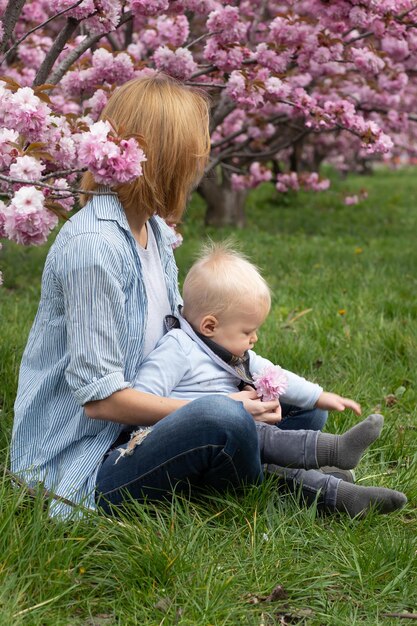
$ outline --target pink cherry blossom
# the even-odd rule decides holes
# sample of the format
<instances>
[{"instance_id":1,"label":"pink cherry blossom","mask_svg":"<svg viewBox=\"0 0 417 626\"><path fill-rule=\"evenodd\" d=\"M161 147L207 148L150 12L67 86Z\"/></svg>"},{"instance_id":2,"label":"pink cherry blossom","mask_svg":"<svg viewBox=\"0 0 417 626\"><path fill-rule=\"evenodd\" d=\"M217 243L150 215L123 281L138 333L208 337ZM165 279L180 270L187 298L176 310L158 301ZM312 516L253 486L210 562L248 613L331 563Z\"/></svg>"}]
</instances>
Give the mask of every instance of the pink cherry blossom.
<instances>
[{"instance_id":1,"label":"pink cherry blossom","mask_svg":"<svg viewBox=\"0 0 417 626\"><path fill-rule=\"evenodd\" d=\"M49 233L58 223L58 219L56 215L44 208L44 197L41 191L32 186L26 186L20 188L15 194L10 203L3 211L4 217L4 223L3 227L6 237L22 245L40 245L46 241Z\"/></svg>"},{"instance_id":2,"label":"pink cherry blossom","mask_svg":"<svg viewBox=\"0 0 417 626\"><path fill-rule=\"evenodd\" d=\"M358 204L359 200L359 199L358 195L353 195L351 196L346 196L344 199L344 204L348 206Z\"/></svg>"},{"instance_id":3,"label":"pink cherry blossom","mask_svg":"<svg viewBox=\"0 0 417 626\"><path fill-rule=\"evenodd\" d=\"M9 167L14 157L17 156L17 151L16 147L11 145L11 143L16 143L18 139L19 135L17 131L5 128L0 128L0 168Z\"/></svg>"},{"instance_id":4,"label":"pink cherry blossom","mask_svg":"<svg viewBox=\"0 0 417 626\"><path fill-rule=\"evenodd\" d=\"M9 171L9 175L14 178L24 180L31 181L35 181L39 179L42 173L44 166L39 160L34 158L30 156L24 155L26 156L18 157L16 160L10 167Z\"/></svg>"},{"instance_id":5,"label":"pink cherry blossom","mask_svg":"<svg viewBox=\"0 0 417 626\"><path fill-rule=\"evenodd\" d=\"M287 376L282 368L276 365L271 365L266 367L260 373L252 375L253 377L257 394L263 401L267 401L278 400L281 395L285 392L288 386L288 380Z\"/></svg>"},{"instance_id":6,"label":"pink cherry blossom","mask_svg":"<svg viewBox=\"0 0 417 626\"><path fill-rule=\"evenodd\" d=\"M190 78L197 68L197 65L193 58L192 53L187 48L178 48L174 51L170 50L167 46L161 46L154 53L153 58L156 68L180 80L185 80Z\"/></svg>"},{"instance_id":7,"label":"pink cherry blossom","mask_svg":"<svg viewBox=\"0 0 417 626\"><path fill-rule=\"evenodd\" d=\"M239 11L237 7L226 6L210 13L207 23L207 28L209 32L213 33L213 37L217 39L222 44L227 44L240 43L244 41L247 33L248 26L239 19Z\"/></svg>"},{"instance_id":8,"label":"pink cherry blossom","mask_svg":"<svg viewBox=\"0 0 417 626\"><path fill-rule=\"evenodd\" d=\"M5 238L6 234L4 228L5 221L6 217L6 206L4 202L0 200L0 238Z\"/></svg>"},{"instance_id":9,"label":"pink cherry blossom","mask_svg":"<svg viewBox=\"0 0 417 626\"><path fill-rule=\"evenodd\" d=\"M141 15L154 15L162 12L167 10L169 6L169 0L129 0L129 4L131 9L133 13L137 13Z\"/></svg>"},{"instance_id":10,"label":"pink cherry blossom","mask_svg":"<svg viewBox=\"0 0 417 626\"><path fill-rule=\"evenodd\" d=\"M38 98L30 87L22 87L10 96L7 103L7 108L4 114L4 126L14 129L23 134L31 141L37 141L43 139L47 127L50 122L50 116L51 111L47 105Z\"/></svg>"},{"instance_id":11,"label":"pink cherry blossom","mask_svg":"<svg viewBox=\"0 0 417 626\"><path fill-rule=\"evenodd\" d=\"M78 148L78 156L81 167L87 167L92 173L97 182L108 185L130 182L142 174L141 164L147 159L134 138L120 139L111 134L111 125L106 121L99 121L91 126L89 132L83 134L79 137Z\"/></svg>"}]
</instances>

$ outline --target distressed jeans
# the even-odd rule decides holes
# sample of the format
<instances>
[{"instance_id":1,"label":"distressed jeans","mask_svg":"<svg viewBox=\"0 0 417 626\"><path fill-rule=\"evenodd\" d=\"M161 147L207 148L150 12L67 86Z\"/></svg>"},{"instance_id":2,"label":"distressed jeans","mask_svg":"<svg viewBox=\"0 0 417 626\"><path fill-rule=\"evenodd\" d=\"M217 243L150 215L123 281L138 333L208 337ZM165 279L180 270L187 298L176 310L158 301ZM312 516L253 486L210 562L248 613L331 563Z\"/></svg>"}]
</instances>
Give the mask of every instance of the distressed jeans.
<instances>
[{"instance_id":1,"label":"distressed jeans","mask_svg":"<svg viewBox=\"0 0 417 626\"><path fill-rule=\"evenodd\" d=\"M158 422L142 442L133 449L132 455L120 456L120 448L127 448L127 443L108 452L98 472L96 487L96 500L99 508L110 514L113 507L122 507L130 498L139 501L156 501L169 498L173 492L192 494L206 488L222 491L246 484L259 484L263 478L262 464L256 423L241 403L224 396L211 395L195 400ZM325 422L324 412L298 410L300 426ZM278 444L283 454L288 452L290 440L300 442L300 433L282 429ZM293 461L303 468L305 459L305 446L299 445L291 447L298 460ZM297 410L291 407L285 414L295 422ZM308 435L311 442L315 441L318 432Z\"/></svg>"}]
</instances>

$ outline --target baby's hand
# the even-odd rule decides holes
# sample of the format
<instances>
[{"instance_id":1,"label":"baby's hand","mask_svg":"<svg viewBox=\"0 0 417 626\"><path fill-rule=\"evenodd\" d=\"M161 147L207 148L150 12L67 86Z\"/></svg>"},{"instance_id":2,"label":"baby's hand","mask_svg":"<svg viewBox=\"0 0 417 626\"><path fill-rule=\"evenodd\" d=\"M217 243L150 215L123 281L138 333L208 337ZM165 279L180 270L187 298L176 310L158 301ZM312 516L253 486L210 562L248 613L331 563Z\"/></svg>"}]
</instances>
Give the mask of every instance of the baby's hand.
<instances>
[{"instance_id":1,"label":"baby's hand","mask_svg":"<svg viewBox=\"0 0 417 626\"><path fill-rule=\"evenodd\" d=\"M278 400L264 402L259 399L256 392L253 388L246 388L246 390L228 395L235 400L242 402L247 412L250 413L255 421L264 422L270 424L275 424L281 421L281 407Z\"/></svg>"},{"instance_id":2,"label":"baby's hand","mask_svg":"<svg viewBox=\"0 0 417 626\"><path fill-rule=\"evenodd\" d=\"M343 411L346 409L351 409L357 416L361 415L361 406L355 401L351 399L342 397L334 393L328 392L321 392L315 407L327 410Z\"/></svg>"}]
</instances>

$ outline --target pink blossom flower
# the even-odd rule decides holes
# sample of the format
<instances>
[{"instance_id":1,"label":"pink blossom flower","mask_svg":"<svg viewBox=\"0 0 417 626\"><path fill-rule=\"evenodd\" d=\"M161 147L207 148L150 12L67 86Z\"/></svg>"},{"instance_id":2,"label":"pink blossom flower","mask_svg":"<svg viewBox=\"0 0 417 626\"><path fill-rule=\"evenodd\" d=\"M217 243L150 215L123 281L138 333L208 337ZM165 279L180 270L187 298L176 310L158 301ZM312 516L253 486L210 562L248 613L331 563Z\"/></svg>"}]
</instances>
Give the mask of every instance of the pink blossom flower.
<instances>
[{"instance_id":1,"label":"pink blossom flower","mask_svg":"<svg viewBox=\"0 0 417 626\"><path fill-rule=\"evenodd\" d=\"M263 97L264 91L261 86L257 86L256 88L252 87L251 83L247 80L241 71L233 71L230 76L226 86L226 92L230 97L234 101L241 105L253 108L262 105L264 101Z\"/></svg>"},{"instance_id":2,"label":"pink blossom flower","mask_svg":"<svg viewBox=\"0 0 417 626\"><path fill-rule=\"evenodd\" d=\"M206 26L209 32L213 33L213 37L223 44L227 44L240 43L244 41L247 33L248 25L239 20L239 11L237 7L226 6L210 13Z\"/></svg>"},{"instance_id":3,"label":"pink blossom flower","mask_svg":"<svg viewBox=\"0 0 417 626\"><path fill-rule=\"evenodd\" d=\"M279 192L284 193L288 192L291 189L297 192L300 188L300 184L298 178L297 172L289 172L291 173L278 174L277 179L276 188Z\"/></svg>"},{"instance_id":4,"label":"pink blossom flower","mask_svg":"<svg viewBox=\"0 0 417 626\"><path fill-rule=\"evenodd\" d=\"M129 0L130 7L133 13L136 13L140 15L154 15L160 13L167 10L169 5L169 0Z\"/></svg>"},{"instance_id":5,"label":"pink blossom flower","mask_svg":"<svg viewBox=\"0 0 417 626\"><path fill-rule=\"evenodd\" d=\"M156 27L155 36L157 40L157 45L161 45L170 44L171 46L178 47L183 46L187 41L190 31L190 25L186 15L168 16L165 15L157 17L155 25Z\"/></svg>"},{"instance_id":6,"label":"pink blossom flower","mask_svg":"<svg viewBox=\"0 0 417 626\"><path fill-rule=\"evenodd\" d=\"M218 42L216 38L210 38L204 49L204 58L215 65L221 70L227 72L233 71L241 68L243 61L248 55L246 49L240 45L232 45L224 46Z\"/></svg>"},{"instance_id":7,"label":"pink blossom flower","mask_svg":"<svg viewBox=\"0 0 417 626\"><path fill-rule=\"evenodd\" d=\"M304 175L302 180L304 189L308 190L317 191L322 191L327 190L330 186L330 179L322 179L320 180L318 172L312 172L309 174Z\"/></svg>"},{"instance_id":8,"label":"pink blossom flower","mask_svg":"<svg viewBox=\"0 0 417 626\"><path fill-rule=\"evenodd\" d=\"M0 128L0 168L9 167L13 159L17 154L17 148L9 144L12 142L16 143L18 139L19 135L17 131L4 128Z\"/></svg>"},{"instance_id":9,"label":"pink blossom flower","mask_svg":"<svg viewBox=\"0 0 417 626\"><path fill-rule=\"evenodd\" d=\"M100 115L107 103L109 94L99 88L89 100L85 101L84 105L85 109L90 109L89 115L96 121Z\"/></svg>"},{"instance_id":10,"label":"pink blossom flower","mask_svg":"<svg viewBox=\"0 0 417 626\"><path fill-rule=\"evenodd\" d=\"M27 137L29 141L35 141L42 140L47 127L50 121L50 108L36 96L31 88L27 87L22 87L12 94L8 100L6 113L4 115L5 125L11 127Z\"/></svg>"},{"instance_id":11,"label":"pink blossom flower","mask_svg":"<svg viewBox=\"0 0 417 626\"><path fill-rule=\"evenodd\" d=\"M75 203L75 198L71 194L67 180L62 178L54 179L53 186L55 189L53 192L52 189L48 195L53 195L55 200L60 204L65 211L71 211Z\"/></svg>"},{"instance_id":12,"label":"pink blossom flower","mask_svg":"<svg viewBox=\"0 0 417 626\"><path fill-rule=\"evenodd\" d=\"M266 92L271 96L281 99L286 99L289 97L291 90L291 86L285 83L277 77L272 76L266 80L265 83Z\"/></svg>"},{"instance_id":13,"label":"pink blossom flower","mask_svg":"<svg viewBox=\"0 0 417 626\"><path fill-rule=\"evenodd\" d=\"M189 11L192 11L198 15L207 15L213 11L219 8L220 3L216 0L186 0L186 6ZM176 3L179 4L179 2Z\"/></svg>"},{"instance_id":14,"label":"pink blossom flower","mask_svg":"<svg viewBox=\"0 0 417 626\"><path fill-rule=\"evenodd\" d=\"M135 139L120 139L111 134L111 125L106 121L99 121L91 126L89 132L80 134L78 154L81 167L87 167L92 173L97 182L108 185L130 182L142 174L141 163L147 160Z\"/></svg>"},{"instance_id":15,"label":"pink blossom flower","mask_svg":"<svg viewBox=\"0 0 417 626\"><path fill-rule=\"evenodd\" d=\"M116 29L119 23L121 15L121 5L119 0L94 0L95 9L94 14L86 19L85 23L90 33L107 33Z\"/></svg>"},{"instance_id":16,"label":"pink blossom flower","mask_svg":"<svg viewBox=\"0 0 417 626\"><path fill-rule=\"evenodd\" d=\"M13 178L30 181L35 181L39 179L41 175L44 165L38 160L30 156L25 155L17 158L15 162L10 166L9 175Z\"/></svg>"},{"instance_id":17,"label":"pink blossom flower","mask_svg":"<svg viewBox=\"0 0 417 626\"><path fill-rule=\"evenodd\" d=\"M257 46L255 53L255 58L260 65L268 68L273 72L280 74L286 72L287 69L291 61L291 53L280 53L268 47L267 43L263 42Z\"/></svg>"},{"instance_id":18,"label":"pink blossom flower","mask_svg":"<svg viewBox=\"0 0 417 626\"><path fill-rule=\"evenodd\" d=\"M268 401L277 400L286 390L288 386L288 380L287 376L280 366L271 365L266 367L258 374L254 374L253 377L257 394L263 401Z\"/></svg>"},{"instance_id":19,"label":"pink blossom flower","mask_svg":"<svg viewBox=\"0 0 417 626\"><path fill-rule=\"evenodd\" d=\"M376 75L384 69L385 65L384 60L373 52L369 50L362 48L352 48L350 52L352 60L355 66L360 70L364 72L369 75Z\"/></svg>"},{"instance_id":20,"label":"pink blossom flower","mask_svg":"<svg viewBox=\"0 0 417 626\"><path fill-rule=\"evenodd\" d=\"M0 238L5 238L6 234L4 228L5 221L6 217L5 210L6 212L6 206L4 202L0 200Z\"/></svg>"},{"instance_id":21,"label":"pink blossom flower","mask_svg":"<svg viewBox=\"0 0 417 626\"><path fill-rule=\"evenodd\" d=\"M156 68L163 71L177 79L182 80L188 80L196 70L198 66L194 60L191 51L185 48L178 48L174 51L166 46L160 46L154 53L153 58Z\"/></svg>"},{"instance_id":22,"label":"pink blossom flower","mask_svg":"<svg viewBox=\"0 0 417 626\"><path fill-rule=\"evenodd\" d=\"M94 13L95 9L95 5L94 0L83 0L79 5L73 8L66 14L68 17L72 17L78 20L82 20ZM48 0L50 8L50 10L54 12L61 11L68 9L75 4L72 0Z\"/></svg>"},{"instance_id":23,"label":"pink blossom flower","mask_svg":"<svg viewBox=\"0 0 417 626\"><path fill-rule=\"evenodd\" d=\"M344 204L348 206L353 205L355 205L359 203L359 199L358 195L354 195L350 196L346 196L344 199Z\"/></svg>"},{"instance_id":24,"label":"pink blossom flower","mask_svg":"<svg viewBox=\"0 0 417 626\"><path fill-rule=\"evenodd\" d=\"M183 237L180 232L178 232L176 228L178 224L172 223L168 223L167 221L168 226L170 227L173 232L175 236L175 241L171 244L173 249L175 249L181 246L183 242Z\"/></svg>"},{"instance_id":25,"label":"pink blossom flower","mask_svg":"<svg viewBox=\"0 0 417 626\"><path fill-rule=\"evenodd\" d=\"M6 237L22 245L40 245L46 241L49 233L58 223L58 219L56 215L44 208L44 197L41 191L32 186L26 186L20 188L15 194L10 203L3 211L5 216L4 225L4 230Z\"/></svg>"}]
</instances>

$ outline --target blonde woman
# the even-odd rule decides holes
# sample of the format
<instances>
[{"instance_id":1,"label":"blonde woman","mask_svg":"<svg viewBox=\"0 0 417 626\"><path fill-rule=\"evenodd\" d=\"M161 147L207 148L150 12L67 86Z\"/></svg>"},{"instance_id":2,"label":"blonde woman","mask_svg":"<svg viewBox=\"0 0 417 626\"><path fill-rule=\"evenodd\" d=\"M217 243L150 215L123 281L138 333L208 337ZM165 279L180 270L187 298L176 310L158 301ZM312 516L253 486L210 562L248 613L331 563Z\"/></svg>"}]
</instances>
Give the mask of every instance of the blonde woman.
<instances>
[{"instance_id":1,"label":"blonde woman","mask_svg":"<svg viewBox=\"0 0 417 626\"><path fill-rule=\"evenodd\" d=\"M141 363L162 336L165 315L177 313L180 300L177 284L177 270L172 251L172 233L162 218L176 222L182 216L188 196L203 174L209 153L208 103L202 94L161 75L127 82L112 95L102 115L128 136L139 135L147 157L142 176L134 182L110 190L96 186L89 172L83 178L82 189L100 193L89 197L84 207L62 227L47 257L43 275L41 300L21 363L11 450L12 469L31 485L40 483L60 496L94 509L97 492L105 490L108 501L123 505L124 498L157 499L189 485L216 487L256 482L262 476L254 418L277 421L277 402L261 403L252 392L241 392L228 397L206 397L196 402L160 397L131 388ZM102 463L111 448L128 438L132 427L155 425L153 439L136 449L135 464L110 466ZM56 515L70 512L63 502L55 502Z\"/></svg>"}]
</instances>

